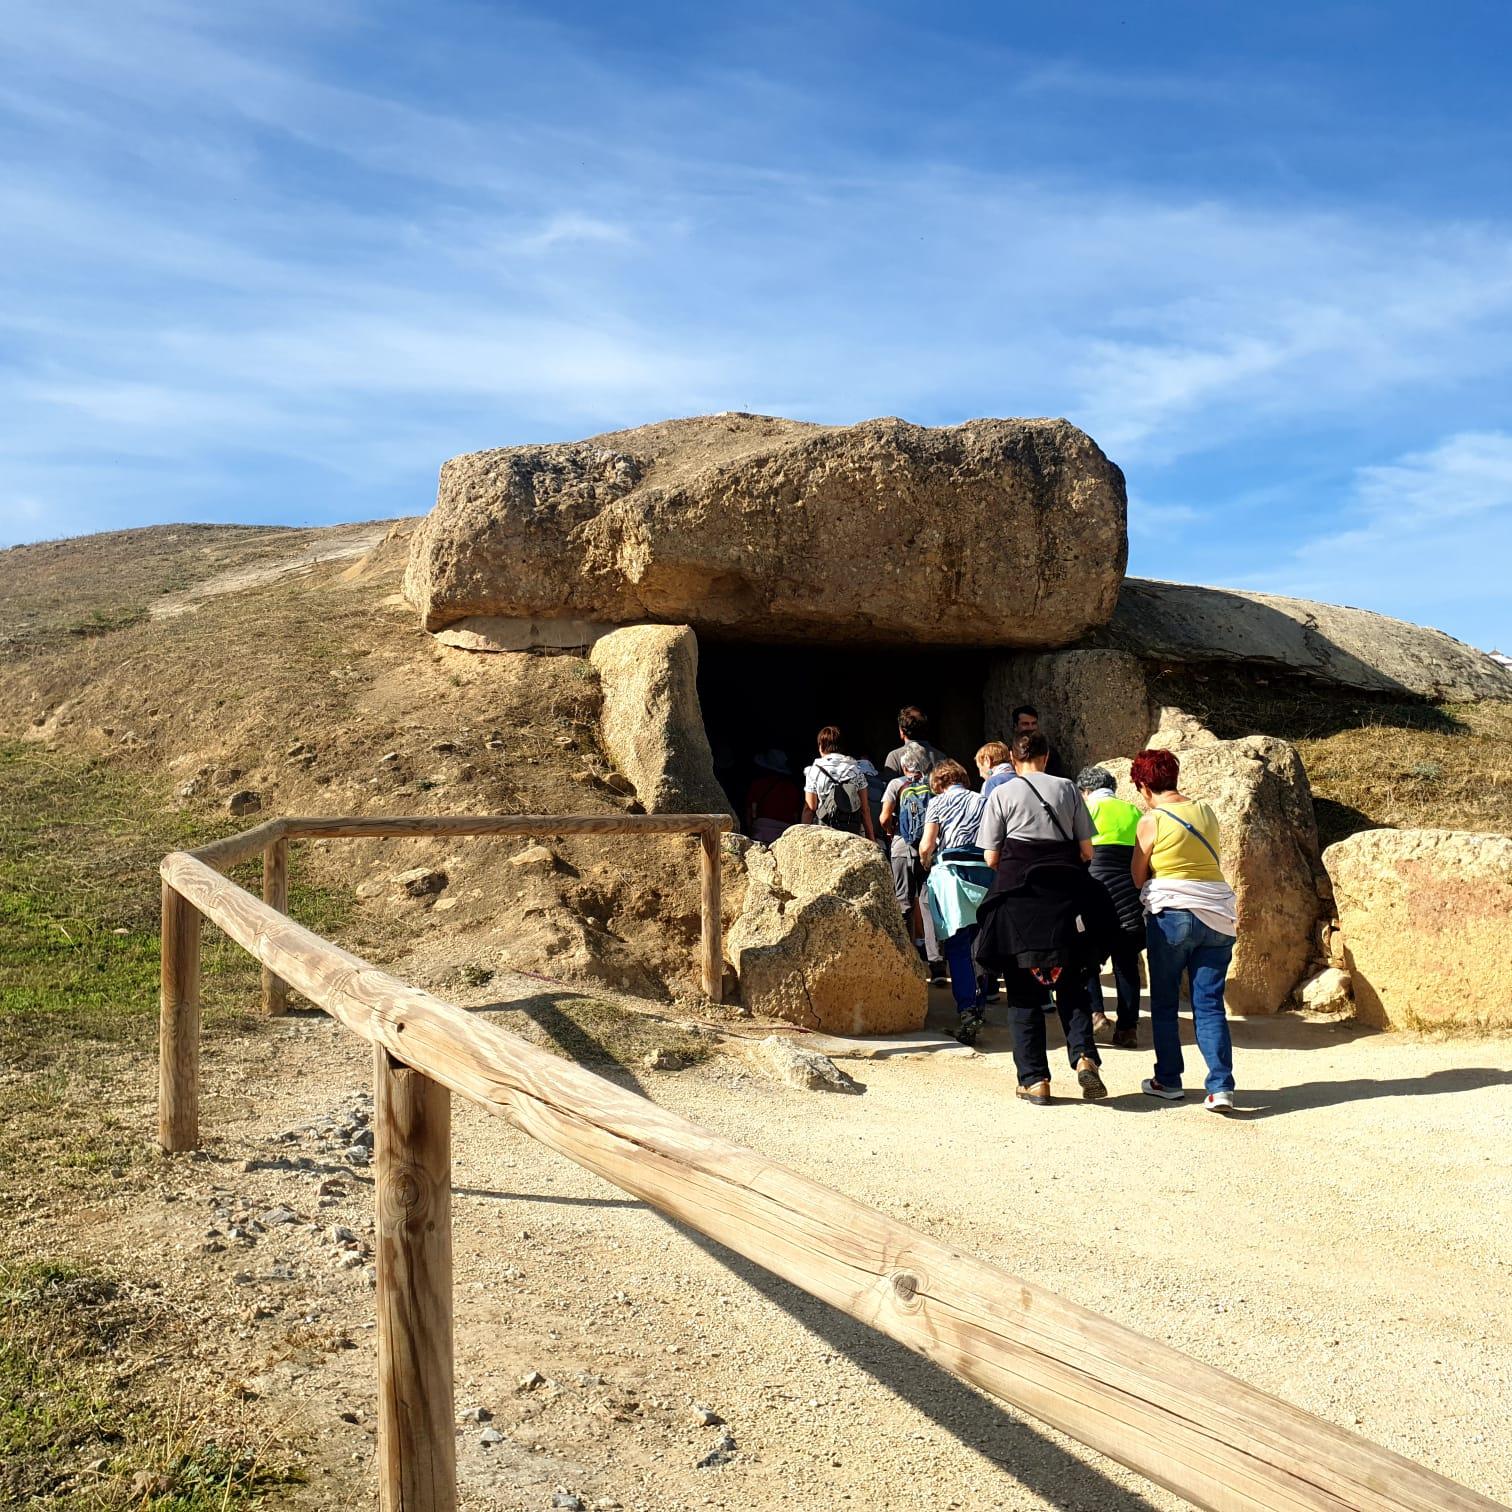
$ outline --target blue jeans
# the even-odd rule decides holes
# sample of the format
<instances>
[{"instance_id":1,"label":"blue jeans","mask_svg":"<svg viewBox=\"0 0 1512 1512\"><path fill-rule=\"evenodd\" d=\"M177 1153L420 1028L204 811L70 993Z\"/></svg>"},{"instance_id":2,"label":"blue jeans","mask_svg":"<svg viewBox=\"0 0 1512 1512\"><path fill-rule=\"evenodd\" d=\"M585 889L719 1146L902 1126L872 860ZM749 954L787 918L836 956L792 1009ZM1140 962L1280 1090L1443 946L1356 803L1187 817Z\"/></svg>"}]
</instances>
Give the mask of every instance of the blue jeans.
<instances>
[{"instance_id":1,"label":"blue jeans","mask_svg":"<svg viewBox=\"0 0 1512 1512\"><path fill-rule=\"evenodd\" d=\"M1182 975L1188 975L1196 1040L1208 1068L1206 1091L1234 1091L1231 1038L1225 1012L1224 989L1234 944L1233 938L1210 928L1188 910L1166 910L1146 917L1151 1022L1155 1054L1154 1079L1166 1088L1181 1089L1183 1062L1179 1031L1178 1004Z\"/></svg>"},{"instance_id":2,"label":"blue jeans","mask_svg":"<svg viewBox=\"0 0 1512 1512\"><path fill-rule=\"evenodd\" d=\"M952 991L958 1013L963 1015L980 1011L982 1001L977 980L973 949L979 926L971 924L948 938L941 947L948 967Z\"/></svg>"}]
</instances>

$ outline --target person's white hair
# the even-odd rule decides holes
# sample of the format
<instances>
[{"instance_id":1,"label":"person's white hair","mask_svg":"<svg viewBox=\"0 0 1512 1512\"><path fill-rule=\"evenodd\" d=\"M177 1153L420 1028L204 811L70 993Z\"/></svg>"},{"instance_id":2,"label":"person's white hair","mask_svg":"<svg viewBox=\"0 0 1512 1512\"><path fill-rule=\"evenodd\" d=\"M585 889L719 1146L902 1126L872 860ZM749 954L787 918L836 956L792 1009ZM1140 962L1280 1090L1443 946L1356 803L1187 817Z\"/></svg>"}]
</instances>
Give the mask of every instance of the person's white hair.
<instances>
[{"instance_id":1,"label":"person's white hair","mask_svg":"<svg viewBox=\"0 0 1512 1512\"><path fill-rule=\"evenodd\" d=\"M919 742L909 741L903 745L899 759L903 772L915 775L921 775L927 771L931 764L927 751Z\"/></svg>"}]
</instances>

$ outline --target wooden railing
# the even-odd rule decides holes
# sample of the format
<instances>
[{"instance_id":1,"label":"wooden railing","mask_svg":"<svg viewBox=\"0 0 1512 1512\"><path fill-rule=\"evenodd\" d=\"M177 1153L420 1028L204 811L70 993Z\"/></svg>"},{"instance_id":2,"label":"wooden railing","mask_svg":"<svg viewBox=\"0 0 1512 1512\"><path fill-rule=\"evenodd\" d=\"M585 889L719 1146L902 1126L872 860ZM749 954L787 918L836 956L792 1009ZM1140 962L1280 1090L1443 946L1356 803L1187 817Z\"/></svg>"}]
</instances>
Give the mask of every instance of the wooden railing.
<instances>
[{"instance_id":1,"label":"wooden railing","mask_svg":"<svg viewBox=\"0 0 1512 1512\"><path fill-rule=\"evenodd\" d=\"M1305 1512L1487 1512L1497 1504L1422 1467L785 1168L360 960L283 916L286 853L265 860L265 900L254 897L216 870L303 837L622 833L698 834L702 840L704 981L718 989L718 834L730 821L718 816L618 816L606 818L278 820L193 854L173 853L164 859L161 1144L170 1151L197 1144L198 936L205 917L258 958L279 995L290 985L374 1046L380 1501L386 1512L447 1512L455 1506L449 1139L451 1092L460 1094L633 1195L925 1356L945 1369L1205 1508Z\"/></svg>"}]
</instances>

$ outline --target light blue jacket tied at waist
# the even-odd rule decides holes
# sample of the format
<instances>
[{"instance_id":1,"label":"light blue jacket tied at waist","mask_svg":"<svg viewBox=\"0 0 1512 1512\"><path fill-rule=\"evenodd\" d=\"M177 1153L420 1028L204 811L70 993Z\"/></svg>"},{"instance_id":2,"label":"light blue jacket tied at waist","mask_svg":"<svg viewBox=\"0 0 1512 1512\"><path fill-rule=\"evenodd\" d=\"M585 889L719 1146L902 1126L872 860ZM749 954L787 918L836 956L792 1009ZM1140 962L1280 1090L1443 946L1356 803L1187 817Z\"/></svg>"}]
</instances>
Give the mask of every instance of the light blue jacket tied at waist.
<instances>
[{"instance_id":1,"label":"light blue jacket tied at waist","mask_svg":"<svg viewBox=\"0 0 1512 1512\"><path fill-rule=\"evenodd\" d=\"M925 894L940 940L945 940L976 923L978 910L993 881L993 871L985 865L980 850L973 847L943 852L928 873Z\"/></svg>"}]
</instances>

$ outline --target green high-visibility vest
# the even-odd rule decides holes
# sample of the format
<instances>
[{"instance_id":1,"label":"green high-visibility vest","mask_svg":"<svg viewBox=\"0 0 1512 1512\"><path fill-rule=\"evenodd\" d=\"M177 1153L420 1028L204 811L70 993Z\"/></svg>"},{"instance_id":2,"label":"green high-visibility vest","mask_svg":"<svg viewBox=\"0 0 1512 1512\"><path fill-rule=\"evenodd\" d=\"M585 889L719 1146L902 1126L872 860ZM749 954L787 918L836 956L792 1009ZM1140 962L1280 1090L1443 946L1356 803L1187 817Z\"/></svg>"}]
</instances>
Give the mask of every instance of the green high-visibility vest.
<instances>
[{"instance_id":1,"label":"green high-visibility vest","mask_svg":"<svg viewBox=\"0 0 1512 1512\"><path fill-rule=\"evenodd\" d=\"M1093 845L1118 845L1133 846L1136 842L1136 830L1143 813L1136 805L1114 797L1107 797L1090 811L1094 830Z\"/></svg>"}]
</instances>

